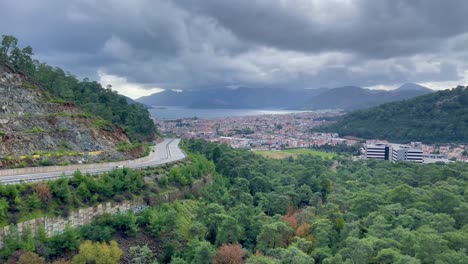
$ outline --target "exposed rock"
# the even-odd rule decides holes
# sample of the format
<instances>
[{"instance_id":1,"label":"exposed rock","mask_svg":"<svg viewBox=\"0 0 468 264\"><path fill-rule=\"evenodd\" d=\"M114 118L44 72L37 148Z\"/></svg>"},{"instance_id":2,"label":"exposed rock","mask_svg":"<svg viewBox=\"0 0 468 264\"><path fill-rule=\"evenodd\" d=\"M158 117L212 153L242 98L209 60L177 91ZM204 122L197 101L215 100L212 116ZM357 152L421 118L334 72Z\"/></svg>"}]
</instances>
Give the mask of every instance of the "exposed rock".
<instances>
[{"instance_id":1,"label":"exposed rock","mask_svg":"<svg viewBox=\"0 0 468 264\"><path fill-rule=\"evenodd\" d=\"M116 151L117 145L121 142L130 142L127 136L120 127L111 126L104 129L95 124L97 119L84 114L74 104L55 100L44 90L24 75L0 63L0 159L9 156L31 155L38 151L54 152L60 149L68 151L83 152L85 156L90 152L98 153L87 158L95 161L100 159L111 160L119 160L133 158L135 154L131 155ZM70 163L78 162L78 158L70 158ZM1 162L0 168L4 167L9 162Z\"/></svg>"}]
</instances>

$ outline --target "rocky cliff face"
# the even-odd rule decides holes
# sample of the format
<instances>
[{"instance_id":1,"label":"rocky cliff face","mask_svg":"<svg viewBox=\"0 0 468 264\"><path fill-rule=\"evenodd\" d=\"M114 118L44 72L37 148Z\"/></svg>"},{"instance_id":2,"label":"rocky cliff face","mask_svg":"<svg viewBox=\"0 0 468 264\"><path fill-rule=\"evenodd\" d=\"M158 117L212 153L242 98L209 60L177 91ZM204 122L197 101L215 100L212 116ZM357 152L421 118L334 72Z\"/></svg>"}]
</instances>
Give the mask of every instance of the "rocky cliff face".
<instances>
[{"instance_id":1,"label":"rocky cliff face","mask_svg":"<svg viewBox=\"0 0 468 264\"><path fill-rule=\"evenodd\" d=\"M131 158L128 154L115 150L120 142L129 142L128 136L119 128L111 125L103 126L101 120L85 114L73 104L60 101L50 97L48 93L35 84L26 76L4 65L0 65L0 167L13 166L21 160L24 165L25 160L29 160L27 165L35 165L30 162L49 161L59 157L62 163L68 161L62 157L69 156L69 163L82 162L95 162L101 160L119 160Z\"/></svg>"}]
</instances>

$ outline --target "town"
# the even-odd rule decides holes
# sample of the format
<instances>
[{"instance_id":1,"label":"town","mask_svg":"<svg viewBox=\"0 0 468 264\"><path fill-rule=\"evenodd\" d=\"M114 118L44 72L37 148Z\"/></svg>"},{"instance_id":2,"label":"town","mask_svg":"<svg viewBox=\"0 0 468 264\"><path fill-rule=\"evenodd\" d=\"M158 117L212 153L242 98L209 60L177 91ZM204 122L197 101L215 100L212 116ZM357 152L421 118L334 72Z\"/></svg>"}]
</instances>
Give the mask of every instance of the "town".
<instances>
[{"instance_id":1,"label":"town","mask_svg":"<svg viewBox=\"0 0 468 264\"><path fill-rule=\"evenodd\" d=\"M430 163L439 161L446 162L455 160L468 161L467 145L461 144L424 144L417 142L409 144L399 144L391 143L385 140L365 140L353 137L341 137L336 133L323 133L311 131L312 129L331 122L334 118L344 115L343 111L317 111L315 112L306 112L274 115L270 114L249 116L218 118L214 119L187 118L172 120L156 120L157 124L161 132L165 134L172 134L182 138L204 139L208 141L225 143L235 148L244 148L254 150L276 150L300 148L312 148L341 145L352 146L359 146L361 155L355 158L365 159L400 160Z\"/></svg>"}]
</instances>

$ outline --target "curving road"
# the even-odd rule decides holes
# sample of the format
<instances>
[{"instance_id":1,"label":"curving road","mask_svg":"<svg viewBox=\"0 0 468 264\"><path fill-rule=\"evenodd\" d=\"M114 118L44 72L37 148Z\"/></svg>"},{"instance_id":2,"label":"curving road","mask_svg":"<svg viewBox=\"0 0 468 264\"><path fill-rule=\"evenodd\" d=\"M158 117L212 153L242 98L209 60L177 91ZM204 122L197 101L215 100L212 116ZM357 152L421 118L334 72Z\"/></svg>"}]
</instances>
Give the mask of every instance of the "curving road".
<instances>
[{"instance_id":1,"label":"curving road","mask_svg":"<svg viewBox=\"0 0 468 264\"><path fill-rule=\"evenodd\" d=\"M109 171L116 168L126 167L135 169L140 168L157 166L182 160L186 158L186 154L178 147L180 139L170 139L166 138L162 142L155 145L149 155L149 156L133 160L117 162L104 163L92 164L94 165L87 164L67 166L51 168L49 167L39 167L31 169L36 171L47 170L49 172L43 172L23 174L16 174L14 170L6 170L2 173L11 171L11 175L1 176L0 179L0 183L5 184L12 184L24 182L29 182L49 180L65 176L72 176L75 171L79 170L83 173L97 174Z\"/></svg>"}]
</instances>

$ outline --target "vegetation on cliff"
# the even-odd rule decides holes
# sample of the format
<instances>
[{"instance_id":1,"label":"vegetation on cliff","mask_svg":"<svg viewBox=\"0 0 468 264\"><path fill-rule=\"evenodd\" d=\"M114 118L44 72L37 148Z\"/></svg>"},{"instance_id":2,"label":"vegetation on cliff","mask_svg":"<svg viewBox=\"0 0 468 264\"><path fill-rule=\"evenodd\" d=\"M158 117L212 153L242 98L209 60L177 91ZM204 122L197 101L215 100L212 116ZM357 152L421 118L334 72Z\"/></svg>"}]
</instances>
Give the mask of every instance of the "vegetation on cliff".
<instances>
[{"instance_id":1,"label":"vegetation on cliff","mask_svg":"<svg viewBox=\"0 0 468 264\"><path fill-rule=\"evenodd\" d=\"M104 88L98 82L90 80L86 78L81 81L71 74L57 67L53 67L32 58L33 54L33 49L29 46L20 49L18 46L18 40L13 36L3 34L0 49L0 63L5 63L11 65L15 69L24 73L55 97L60 99L63 103L71 102L77 105L84 111L100 117L114 124L122 127L131 139L141 141L147 141L152 140L155 136L157 131L154 123L151 119L149 113L145 107L139 104L128 104L127 99L123 96L118 94L109 87Z\"/></svg>"},{"instance_id":2,"label":"vegetation on cliff","mask_svg":"<svg viewBox=\"0 0 468 264\"><path fill-rule=\"evenodd\" d=\"M39 183L8 185L0 185L0 226L8 225L38 217L54 215L59 216L67 216L71 211L79 208L93 206L99 203L111 201L120 202L137 198L143 199L148 203L162 191L170 188L186 186L205 175L210 174L214 169L212 164L201 155L191 155L189 164L182 163L171 168L164 167L144 170L119 169L97 176L76 172L72 178L65 177L55 180ZM143 180L146 175L152 177ZM159 177L158 181L153 177Z\"/></svg>"}]
</instances>

